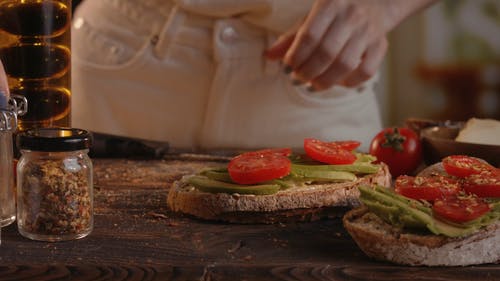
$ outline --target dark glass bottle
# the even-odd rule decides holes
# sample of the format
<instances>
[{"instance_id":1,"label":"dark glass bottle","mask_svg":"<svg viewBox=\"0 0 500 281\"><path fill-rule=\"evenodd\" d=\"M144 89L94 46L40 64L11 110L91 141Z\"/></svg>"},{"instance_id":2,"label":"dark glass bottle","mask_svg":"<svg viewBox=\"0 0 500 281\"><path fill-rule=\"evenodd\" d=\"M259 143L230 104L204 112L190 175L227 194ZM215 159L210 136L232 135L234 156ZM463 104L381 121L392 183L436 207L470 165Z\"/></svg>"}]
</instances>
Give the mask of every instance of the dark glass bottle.
<instances>
[{"instance_id":1,"label":"dark glass bottle","mask_svg":"<svg viewBox=\"0 0 500 281\"><path fill-rule=\"evenodd\" d=\"M19 118L18 127L20 131L31 128L48 127L70 127L71 86L70 62L71 58L70 31L71 17L72 13L70 0L0 0L0 58L4 65L8 77L11 94L23 95L28 101L28 113Z\"/></svg>"}]
</instances>

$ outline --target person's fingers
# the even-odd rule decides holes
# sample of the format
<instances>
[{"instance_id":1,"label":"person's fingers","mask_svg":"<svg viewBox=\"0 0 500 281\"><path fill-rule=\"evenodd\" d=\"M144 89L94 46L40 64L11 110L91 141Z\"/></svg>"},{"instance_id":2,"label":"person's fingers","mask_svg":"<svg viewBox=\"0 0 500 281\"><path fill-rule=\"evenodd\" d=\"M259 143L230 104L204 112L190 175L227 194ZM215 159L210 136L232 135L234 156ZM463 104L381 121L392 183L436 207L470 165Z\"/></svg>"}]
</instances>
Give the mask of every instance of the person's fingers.
<instances>
[{"instance_id":1,"label":"person's fingers","mask_svg":"<svg viewBox=\"0 0 500 281\"><path fill-rule=\"evenodd\" d=\"M354 86L366 80L373 76L384 57L387 47L387 41L377 39L382 38L387 30L384 23L387 14L379 2L370 1L316 0L304 21L292 35L283 36L264 53L268 59L281 59L287 73L291 73L291 78L294 84L301 84L307 82L315 90L323 90L336 84Z\"/></svg>"},{"instance_id":2,"label":"person's fingers","mask_svg":"<svg viewBox=\"0 0 500 281\"><path fill-rule=\"evenodd\" d=\"M334 19L335 10L334 10L332 5L326 5L324 1L316 1L313 6L310 13L306 18L304 22L298 30L297 34L294 41L285 55L283 62L284 64L294 70L299 68L302 63L307 60L312 53L320 43L325 33Z\"/></svg>"},{"instance_id":3,"label":"person's fingers","mask_svg":"<svg viewBox=\"0 0 500 281\"><path fill-rule=\"evenodd\" d=\"M324 73L310 81L311 87L315 90L322 90L330 87L340 81L356 69L359 65L361 61L361 58L366 48L366 44L365 37L360 33L354 35L351 37L335 60Z\"/></svg>"},{"instance_id":4,"label":"person's fingers","mask_svg":"<svg viewBox=\"0 0 500 281\"><path fill-rule=\"evenodd\" d=\"M387 51L388 45L388 40L384 37L369 46L364 55L361 63L357 69L346 77L342 82L343 85L349 87L353 87L358 85L374 76L383 60Z\"/></svg>"},{"instance_id":5,"label":"person's fingers","mask_svg":"<svg viewBox=\"0 0 500 281\"><path fill-rule=\"evenodd\" d=\"M314 51L311 55L299 68L294 71L294 79L302 81L309 81L319 76L328 69L330 65L334 62L341 51L344 47L351 35L352 29L346 26L346 21L337 18L331 25L323 38L322 42Z\"/></svg>"},{"instance_id":6,"label":"person's fingers","mask_svg":"<svg viewBox=\"0 0 500 281\"><path fill-rule=\"evenodd\" d=\"M266 50L265 49L264 55L267 59L274 60L279 60L283 58L295 39L295 33L291 33L293 34L286 34L280 37L271 47Z\"/></svg>"}]
</instances>

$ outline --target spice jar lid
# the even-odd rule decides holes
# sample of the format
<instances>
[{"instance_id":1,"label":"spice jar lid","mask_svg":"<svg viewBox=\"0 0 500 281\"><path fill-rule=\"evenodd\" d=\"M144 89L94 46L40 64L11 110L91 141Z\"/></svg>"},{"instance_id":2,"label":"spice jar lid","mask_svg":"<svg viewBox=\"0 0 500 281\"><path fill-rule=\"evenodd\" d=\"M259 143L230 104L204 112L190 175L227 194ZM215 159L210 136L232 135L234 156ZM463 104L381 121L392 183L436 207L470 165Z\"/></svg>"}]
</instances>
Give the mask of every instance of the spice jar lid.
<instances>
[{"instance_id":1,"label":"spice jar lid","mask_svg":"<svg viewBox=\"0 0 500 281\"><path fill-rule=\"evenodd\" d=\"M17 135L16 143L18 148L28 150L48 152L56 152L80 150L89 148L91 144L91 134L85 130L74 128L67 128L56 127L52 128L36 128L27 130Z\"/></svg>"},{"instance_id":2,"label":"spice jar lid","mask_svg":"<svg viewBox=\"0 0 500 281\"><path fill-rule=\"evenodd\" d=\"M16 130L17 126L17 117L15 113L6 109L0 108L0 132L12 132Z\"/></svg>"},{"instance_id":3,"label":"spice jar lid","mask_svg":"<svg viewBox=\"0 0 500 281\"><path fill-rule=\"evenodd\" d=\"M0 132L14 132L17 128L17 121L19 116L26 114L27 110L27 100L24 96L16 95L7 96L6 92L0 90Z\"/></svg>"}]
</instances>

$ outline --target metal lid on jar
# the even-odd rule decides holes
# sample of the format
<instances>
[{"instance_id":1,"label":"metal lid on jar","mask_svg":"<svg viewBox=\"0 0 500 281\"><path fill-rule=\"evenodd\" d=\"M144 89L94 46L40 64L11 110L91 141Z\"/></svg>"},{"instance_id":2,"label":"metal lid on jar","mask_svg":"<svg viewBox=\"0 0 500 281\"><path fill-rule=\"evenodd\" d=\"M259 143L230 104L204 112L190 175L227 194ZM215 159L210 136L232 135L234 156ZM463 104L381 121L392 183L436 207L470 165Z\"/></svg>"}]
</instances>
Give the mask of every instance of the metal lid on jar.
<instances>
[{"instance_id":1,"label":"metal lid on jar","mask_svg":"<svg viewBox=\"0 0 500 281\"><path fill-rule=\"evenodd\" d=\"M21 96L15 95L9 98L5 92L0 91L0 132L14 132L17 128L17 119L18 115L24 115L27 111L27 102L26 98Z\"/></svg>"},{"instance_id":2,"label":"metal lid on jar","mask_svg":"<svg viewBox=\"0 0 500 281\"><path fill-rule=\"evenodd\" d=\"M17 118L15 114L11 111L4 109L0 109L0 132L10 132L14 131L17 127Z\"/></svg>"},{"instance_id":3,"label":"metal lid on jar","mask_svg":"<svg viewBox=\"0 0 500 281\"><path fill-rule=\"evenodd\" d=\"M75 128L65 128L55 127L53 128L36 128L27 130L17 135L16 143L18 148L22 150L27 150L47 152L59 152L81 150L90 148L92 140L91 135L88 131Z\"/></svg>"}]
</instances>

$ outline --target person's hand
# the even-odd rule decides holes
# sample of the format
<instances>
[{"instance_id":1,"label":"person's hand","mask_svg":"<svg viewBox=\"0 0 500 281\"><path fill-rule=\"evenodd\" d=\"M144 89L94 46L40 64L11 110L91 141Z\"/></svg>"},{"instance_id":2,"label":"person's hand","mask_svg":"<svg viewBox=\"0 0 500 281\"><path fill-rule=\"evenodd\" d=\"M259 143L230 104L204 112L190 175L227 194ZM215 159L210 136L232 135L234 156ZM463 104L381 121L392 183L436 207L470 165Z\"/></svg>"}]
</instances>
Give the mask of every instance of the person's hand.
<instances>
[{"instance_id":1,"label":"person's hand","mask_svg":"<svg viewBox=\"0 0 500 281\"><path fill-rule=\"evenodd\" d=\"M308 83L312 90L320 90L328 88L336 84L347 86L355 86L370 78L375 74L387 51L388 45L386 34L404 18L416 10L433 1L434 0L414 0L410 1L392 0L316 0L305 20L298 28L279 38L277 42L266 51L266 56L270 59L281 59L285 67L285 72L290 72L291 78L295 84Z\"/></svg>"}]
</instances>

